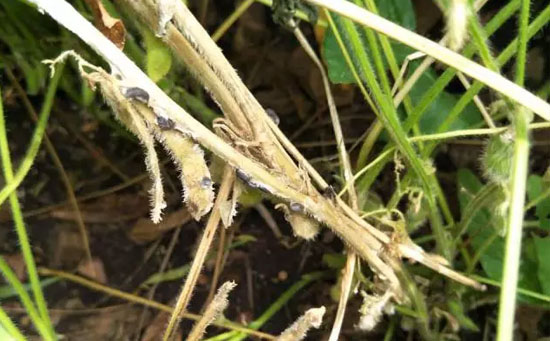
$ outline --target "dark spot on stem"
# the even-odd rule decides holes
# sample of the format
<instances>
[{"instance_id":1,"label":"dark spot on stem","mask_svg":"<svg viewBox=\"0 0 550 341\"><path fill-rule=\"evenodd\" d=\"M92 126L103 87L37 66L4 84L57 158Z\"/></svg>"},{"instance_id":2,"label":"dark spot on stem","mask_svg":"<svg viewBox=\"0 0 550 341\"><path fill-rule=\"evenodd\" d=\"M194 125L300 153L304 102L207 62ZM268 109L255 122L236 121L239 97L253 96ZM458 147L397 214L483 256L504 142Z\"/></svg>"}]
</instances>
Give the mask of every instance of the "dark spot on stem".
<instances>
[{"instance_id":1,"label":"dark spot on stem","mask_svg":"<svg viewBox=\"0 0 550 341\"><path fill-rule=\"evenodd\" d=\"M125 88L122 92L125 97L132 100L136 100L142 102L146 104L149 102L149 95L144 89L137 87L128 87L130 88Z\"/></svg>"}]
</instances>

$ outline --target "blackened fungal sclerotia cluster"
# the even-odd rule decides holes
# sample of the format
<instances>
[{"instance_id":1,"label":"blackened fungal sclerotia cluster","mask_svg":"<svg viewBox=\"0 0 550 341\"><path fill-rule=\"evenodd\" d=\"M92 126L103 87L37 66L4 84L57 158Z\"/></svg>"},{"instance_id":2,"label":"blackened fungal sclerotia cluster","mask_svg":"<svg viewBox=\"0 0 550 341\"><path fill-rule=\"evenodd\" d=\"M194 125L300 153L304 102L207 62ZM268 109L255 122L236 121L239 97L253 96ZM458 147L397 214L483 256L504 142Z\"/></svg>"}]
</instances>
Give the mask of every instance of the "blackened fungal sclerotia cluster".
<instances>
[{"instance_id":1,"label":"blackened fungal sclerotia cluster","mask_svg":"<svg viewBox=\"0 0 550 341\"><path fill-rule=\"evenodd\" d=\"M161 116L157 116L157 124L161 130L170 130L175 128L175 123L172 119Z\"/></svg>"},{"instance_id":2,"label":"blackened fungal sclerotia cluster","mask_svg":"<svg viewBox=\"0 0 550 341\"><path fill-rule=\"evenodd\" d=\"M259 182L255 181L247 174L242 170L238 168L236 170L236 176L247 185L252 188L257 189L268 194L273 194L271 190L265 185Z\"/></svg>"},{"instance_id":3,"label":"blackened fungal sclerotia cluster","mask_svg":"<svg viewBox=\"0 0 550 341\"><path fill-rule=\"evenodd\" d=\"M304 211L304 206L302 204L295 202L291 202L289 205L290 210L293 212L299 213L303 213Z\"/></svg>"},{"instance_id":4,"label":"blackened fungal sclerotia cluster","mask_svg":"<svg viewBox=\"0 0 550 341\"><path fill-rule=\"evenodd\" d=\"M276 112L272 109L270 108L268 108L265 110L268 117L277 125L279 125L280 121L280 119Z\"/></svg>"},{"instance_id":5,"label":"blackened fungal sclerotia cluster","mask_svg":"<svg viewBox=\"0 0 550 341\"><path fill-rule=\"evenodd\" d=\"M123 88L122 92L125 97L129 99L136 100L146 104L149 102L150 95L143 89L138 87L129 87L127 88Z\"/></svg>"},{"instance_id":6,"label":"blackened fungal sclerotia cluster","mask_svg":"<svg viewBox=\"0 0 550 341\"><path fill-rule=\"evenodd\" d=\"M208 177L203 177L201 181L201 186L203 189L207 189L211 187L212 185L212 180Z\"/></svg>"},{"instance_id":7,"label":"blackened fungal sclerotia cluster","mask_svg":"<svg viewBox=\"0 0 550 341\"><path fill-rule=\"evenodd\" d=\"M329 185L323 190L322 194L324 197L330 200L335 200L337 196L336 191L335 191L333 186Z\"/></svg>"}]
</instances>

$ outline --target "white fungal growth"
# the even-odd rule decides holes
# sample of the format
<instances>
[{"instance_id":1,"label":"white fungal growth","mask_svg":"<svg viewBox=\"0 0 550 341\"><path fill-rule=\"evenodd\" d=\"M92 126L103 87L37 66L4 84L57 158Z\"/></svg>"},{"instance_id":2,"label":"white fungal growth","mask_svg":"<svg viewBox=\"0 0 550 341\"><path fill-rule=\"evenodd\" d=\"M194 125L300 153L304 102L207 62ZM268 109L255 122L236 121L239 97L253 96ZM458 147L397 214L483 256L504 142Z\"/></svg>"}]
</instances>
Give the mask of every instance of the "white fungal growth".
<instances>
[{"instance_id":1,"label":"white fungal growth","mask_svg":"<svg viewBox=\"0 0 550 341\"><path fill-rule=\"evenodd\" d=\"M468 29L467 29L469 17L471 13L468 4L468 0L452 0L448 10L447 15L447 44L450 49L456 51L461 49L467 39Z\"/></svg>"},{"instance_id":2,"label":"white fungal growth","mask_svg":"<svg viewBox=\"0 0 550 341\"><path fill-rule=\"evenodd\" d=\"M324 306L317 308L313 308L308 310L280 335L276 340L279 341L298 341L304 339L308 331L312 328L319 328L322 322L322 319L326 310Z\"/></svg>"},{"instance_id":3,"label":"white fungal growth","mask_svg":"<svg viewBox=\"0 0 550 341\"><path fill-rule=\"evenodd\" d=\"M364 292L360 292L363 296L363 304L359 311L362 314L357 325L357 328L364 331L370 331L378 324L382 317L385 312L388 314L393 314L393 306L389 300L393 295L391 291L387 291L384 295L380 296L375 296L369 295Z\"/></svg>"}]
</instances>

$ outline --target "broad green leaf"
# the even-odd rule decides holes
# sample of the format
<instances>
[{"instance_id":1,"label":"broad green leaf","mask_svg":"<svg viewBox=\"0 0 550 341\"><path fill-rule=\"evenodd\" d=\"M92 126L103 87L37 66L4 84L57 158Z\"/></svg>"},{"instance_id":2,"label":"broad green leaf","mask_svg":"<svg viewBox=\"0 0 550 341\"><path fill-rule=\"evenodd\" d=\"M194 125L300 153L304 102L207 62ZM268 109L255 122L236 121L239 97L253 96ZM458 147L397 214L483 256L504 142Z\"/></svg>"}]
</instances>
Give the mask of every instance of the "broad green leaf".
<instances>
[{"instance_id":1,"label":"broad green leaf","mask_svg":"<svg viewBox=\"0 0 550 341\"><path fill-rule=\"evenodd\" d=\"M324 55L327 65L328 72L331 82L339 84L350 84L355 83L355 79L348 66L345 60L332 30L328 30L324 38L323 47ZM426 134L435 133L440 125L446 120L448 114L453 108L460 98L460 96L443 90L434 100L422 116L419 124L421 133ZM433 68L429 68L421 76L412 88L409 93L413 105L417 105L420 101L425 93L432 85L437 80L438 76ZM469 103L463 111L451 125L449 130L456 130L468 128L481 121L482 119L480 112L473 103ZM402 64L405 59L413 50L404 45L396 43L391 43L398 63ZM411 75L419 64L418 62L414 62L409 65L408 75ZM400 107L401 116L404 118L402 107ZM366 42L363 47L368 50Z\"/></svg>"},{"instance_id":2,"label":"broad green leaf","mask_svg":"<svg viewBox=\"0 0 550 341\"><path fill-rule=\"evenodd\" d=\"M545 237L543 238L535 236L533 238L537 259L538 257L538 267L537 271L538 279L541 285L543 294L550 295L550 237Z\"/></svg>"},{"instance_id":3,"label":"broad green leaf","mask_svg":"<svg viewBox=\"0 0 550 341\"><path fill-rule=\"evenodd\" d=\"M172 63L172 56L168 47L164 45L162 41L158 37L157 39L151 31L143 29L146 49L146 68L148 76L155 82L160 81L170 70Z\"/></svg>"},{"instance_id":4,"label":"broad green leaf","mask_svg":"<svg viewBox=\"0 0 550 341\"><path fill-rule=\"evenodd\" d=\"M550 184L541 177L537 175L530 175L527 182L527 192L529 201L539 197L547 189ZM550 228L550 196L545 198L538 203L535 208L535 214L538 219L540 223L540 227L546 229Z\"/></svg>"},{"instance_id":5,"label":"broad green leaf","mask_svg":"<svg viewBox=\"0 0 550 341\"><path fill-rule=\"evenodd\" d=\"M375 2L379 13L381 16L410 30L416 30L416 20L415 13L412 1L408 0L376 0Z\"/></svg>"},{"instance_id":6,"label":"broad green leaf","mask_svg":"<svg viewBox=\"0 0 550 341\"><path fill-rule=\"evenodd\" d=\"M327 266L330 268L335 269L341 269L345 266L346 260L346 259L345 255L337 253L324 253L322 257L322 262Z\"/></svg>"},{"instance_id":7,"label":"broad green leaf","mask_svg":"<svg viewBox=\"0 0 550 341\"><path fill-rule=\"evenodd\" d=\"M495 228L491 226L494 220L490 210L484 208L479 211L469 225L468 230L472 249L474 253L484 247L484 251L481 255L480 260L481 267L488 277L494 280L500 281L502 277L504 253L505 247L505 239L497 235ZM537 292L541 291L537 270L538 262L532 251L534 247L532 238L524 238L523 243L518 283L521 288ZM462 210L475 194L479 191L482 186L481 181L475 176L473 172L467 169L460 169L457 174L457 177L459 189L458 193L460 206ZM521 301L529 303L540 304L538 300L521 295L517 295ZM485 244L494 238L493 243Z\"/></svg>"},{"instance_id":8,"label":"broad green leaf","mask_svg":"<svg viewBox=\"0 0 550 341\"><path fill-rule=\"evenodd\" d=\"M422 116L419 123L421 133L425 134L436 133L438 128L446 119L448 114L453 108L461 97L443 90L435 99ZM437 73L431 68L425 71L412 88L409 94L412 102L415 106L419 103L425 93L432 85L436 81L438 77ZM476 106L471 101L454 122L450 126L450 131L464 129L471 127L482 120L482 116ZM409 75L411 75L419 64L418 62L413 62L409 69Z\"/></svg>"},{"instance_id":9,"label":"broad green leaf","mask_svg":"<svg viewBox=\"0 0 550 341\"><path fill-rule=\"evenodd\" d=\"M340 50L333 32L330 29L326 32L323 44L323 52L327 63L329 78L334 83L342 83L347 84L356 82L353 77ZM379 15L391 21L412 30L416 28L415 14L413 5L411 0L375 0ZM393 42L392 45L398 63L401 64L407 56L414 51L407 46L402 44ZM365 48L368 49L367 45Z\"/></svg>"}]
</instances>

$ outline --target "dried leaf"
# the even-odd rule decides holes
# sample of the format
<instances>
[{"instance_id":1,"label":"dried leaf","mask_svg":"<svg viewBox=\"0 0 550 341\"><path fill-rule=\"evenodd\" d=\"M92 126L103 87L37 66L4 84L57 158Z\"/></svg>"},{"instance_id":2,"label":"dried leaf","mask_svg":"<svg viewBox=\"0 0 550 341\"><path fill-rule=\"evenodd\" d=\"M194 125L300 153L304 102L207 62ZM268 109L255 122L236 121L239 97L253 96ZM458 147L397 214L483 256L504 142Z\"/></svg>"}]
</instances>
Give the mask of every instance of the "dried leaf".
<instances>
[{"instance_id":1,"label":"dried leaf","mask_svg":"<svg viewBox=\"0 0 550 341\"><path fill-rule=\"evenodd\" d=\"M123 23L120 19L114 18L109 14L102 4L101 0L86 0L86 2L91 9L94 17L94 23L97 28L110 40L121 50L124 48L125 42L125 35L126 31Z\"/></svg>"},{"instance_id":2,"label":"dried leaf","mask_svg":"<svg viewBox=\"0 0 550 341\"><path fill-rule=\"evenodd\" d=\"M179 226L185 225L191 218L191 217L187 209L184 208L168 214L164 217L163 221L158 224L152 223L150 219L141 218L134 225L128 234L129 239L138 244L146 243L156 239L166 232Z\"/></svg>"},{"instance_id":3,"label":"dried leaf","mask_svg":"<svg viewBox=\"0 0 550 341\"><path fill-rule=\"evenodd\" d=\"M78 267L77 272L100 283L105 284L107 283L107 278L104 267L103 262L97 258L93 258L91 262L84 260L80 263Z\"/></svg>"}]
</instances>

